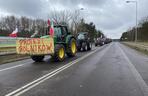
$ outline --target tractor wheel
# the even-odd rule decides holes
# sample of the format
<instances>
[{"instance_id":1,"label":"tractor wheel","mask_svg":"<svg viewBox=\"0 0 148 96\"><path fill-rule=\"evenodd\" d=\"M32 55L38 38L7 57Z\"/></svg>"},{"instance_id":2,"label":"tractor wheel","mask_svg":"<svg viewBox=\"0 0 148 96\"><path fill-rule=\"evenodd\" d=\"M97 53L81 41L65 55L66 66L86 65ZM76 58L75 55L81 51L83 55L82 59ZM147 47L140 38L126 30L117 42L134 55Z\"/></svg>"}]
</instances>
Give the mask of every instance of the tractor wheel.
<instances>
[{"instance_id":1,"label":"tractor wheel","mask_svg":"<svg viewBox=\"0 0 148 96\"><path fill-rule=\"evenodd\" d=\"M90 49L91 51L92 46L91 43L88 42L87 47L88 52Z\"/></svg>"},{"instance_id":2,"label":"tractor wheel","mask_svg":"<svg viewBox=\"0 0 148 96\"><path fill-rule=\"evenodd\" d=\"M55 61L63 61L65 57L65 49L63 45L61 44L56 44L55 47L55 52L53 57Z\"/></svg>"},{"instance_id":3,"label":"tractor wheel","mask_svg":"<svg viewBox=\"0 0 148 96\"><path fill-rule=\"evenodd\" d=\"M88 49L87 42L83 42L82 45L82 49L83 51L87 51Z\"/></svg>"},{"instance_id":4,"label":"tractor wheel","mask_svg":"<svg viewBox=\"0 0 148 96\"><path fill-rule=\"evenodd\" d=\"M78 47L77 45L77 51L81 51L82 47L82 45L80 43Z\"/></svg>"},{"instance_id":5,"label":"tractor wheel","mask_svg":"<svg viewBox=\"0 0 148 96\"><path fill-rule=\"evenodd\" d=\"M86 44L85 47L84 45L82 49L84 50L82 51L86 51L88 48Z\"/></svg>"},{"instance_id":6,"label":"tractor wheel","mask_svg":"<svg viewBox=\"0 0 148 96\"><path fill-rule=\"evenodd\" d=\"M34 60L36 62L42 62L44 58L44 56L31 56L32 60Z\"/></svg>"},{"instance_id":7,"label":"tractor wheel","mask_svg":"<svg viewBox=\"0 0 148 96\"><path fill-rule=\"evenodd\" d=\"M81 47L78 47L77 50L80 51L81 51Z\"/></svg>"},{"instance_id":8,"label":"tractor wheel","mask_svg":"<svg viewBox=\"0 0 148 96\"><path fill-rule=\"evenodd\" d=\"M73 37L69 42L67 49L68 51L67 50L67 55L68 57L72 57L76 55L77 49L76 45L76 41Z\"/></svg>"}]
</instances>

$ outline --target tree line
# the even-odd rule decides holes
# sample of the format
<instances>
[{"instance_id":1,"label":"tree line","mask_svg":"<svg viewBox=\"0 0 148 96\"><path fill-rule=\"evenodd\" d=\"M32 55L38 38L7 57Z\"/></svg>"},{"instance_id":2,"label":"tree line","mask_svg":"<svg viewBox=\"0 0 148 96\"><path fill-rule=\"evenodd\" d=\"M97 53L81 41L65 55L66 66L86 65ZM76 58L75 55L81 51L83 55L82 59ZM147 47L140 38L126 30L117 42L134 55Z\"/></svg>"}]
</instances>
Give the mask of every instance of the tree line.
<instances>
[{"instance_id":1,"label":"tree line","mask_svg":"<svg viewBox=\"0 0 148 96\"><path fill-rule=\"evenodd\" d=\"M20 17L12 16L7 16L5 17L1 17L0 22L0 36L9 36L9 34L13 32L17 26L19 32L18 33L18 37L29 37L35 32L35 28L36 28L40 29L38 30L42 32L42 28L47 25L47 21L46 21L42 19L36 19L28 18L24 16Z\"/></svg>"},{"instance_id":2,"label":"tree line","mask_svg":"<svg viewBox=\"0 0 148 96\"><path fill-rule=\"evenodd\" d=\"M120 40L125 41L134 41L135 39L135 34L136 30L135 32L136 28L137 28L137 40L140 41L148 41L148 17L147 17L143 19L142 19L138 25L137 27L136 27L134 27L123 33L120 39Z\"/></svg>"},{"instance_id":3,"label":"tree line","mask_svg":"<svg viewBox=\"0 0 148 96\"><path fill-rule=\"evenodd\" d=\"M47 27L47 20L36 18L29 18L25 16L18 17L16 16L5 16L0 18L0 36L9 36L10 33L15 30L16 26L17 27L19 32L18 33L18 37L29 37L37 30L38 30L38 34L41 36L45 34L46 28L44 27ZM58 11L52 10L48 16L51 20L53 20L58 24L67 25L71 33L75 35L79 32L81 31L89 32L89 35L92 37L90 38L99 37L104 34L99 30L97 30L94 23L92 22L88 23L87 24L83 18L80 13L80 10L71 11L69 10Z\"/></svg>"},{"instance_id":4,"label":"tree line","mask_svg":"<svg viewBox=\"0 0 148 96\"><path fill-rule=\"evenodd\" d=\"M88 34L91 40L95 39L93 38L104 37L104 35L102 31L101 30L97 30L95 24L93 22L87 23L86 23L84 19L81 19L81 21L79 25L78 26L78 30L77 28L78 32L88 32Z\"/></svg>"}]
</instances>

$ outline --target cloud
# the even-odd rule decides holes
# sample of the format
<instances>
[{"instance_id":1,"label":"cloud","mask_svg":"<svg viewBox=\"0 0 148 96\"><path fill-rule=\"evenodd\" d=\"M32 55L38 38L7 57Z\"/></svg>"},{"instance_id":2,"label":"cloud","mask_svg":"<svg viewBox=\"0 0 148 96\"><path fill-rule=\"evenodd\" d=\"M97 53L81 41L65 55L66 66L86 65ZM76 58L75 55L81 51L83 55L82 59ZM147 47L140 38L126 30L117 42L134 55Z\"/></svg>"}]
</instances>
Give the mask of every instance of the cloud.
<instances>
[{"instance_id":1,"label":"cloud","mask_svg":"<svg viewBox=\"0 0 148 96\"><path fill-rule=\"evenodd\" d=\"M68 7L71 8L78 6L80 4L82 4L87 7L98 7L104 5L105 2L109 0L55 0L57 1L53 0L46 0L50 3L55 4L60 4Z\"/></svg>"},{"instance_id":2,"label":"cloud","mask_svg":"<svg viewBox=\"0 0 148 96\"><path fill-rule=\"evenodd\" d=\"M0 0L0 9L8 13L15 14L24 15L37 17L35 16L40 15L40 13L42 13L44 6L44 2L40 0Z\"/></svg>"},{"instance_id":3,"label":"cloud","mask_svg":"<svg viewBox=\"0 0 148 96\"><path fill-rule=\"evenodd\" d=\"M86 20L87 22L91 22L91 21L95 23L97 28L102 30L107 36L115 38L120 38L121 34L125 31L130 27L135 26L135 4L133 3L128 3L124 2L127 0L0 0L0 13L2 14L9 15L7 14L23 15L27 16L47 18L47 15L51 12L49 11L54 9L59 10L66 10L64 9L73 10L77 10L83 7L84 9L81 13ZM147 3L148 5L148 0L137 0L138 2L138 20L140 20L144 17L148 16L148 12L147 10L148 8Z\"/></svg>"}]
</instances>

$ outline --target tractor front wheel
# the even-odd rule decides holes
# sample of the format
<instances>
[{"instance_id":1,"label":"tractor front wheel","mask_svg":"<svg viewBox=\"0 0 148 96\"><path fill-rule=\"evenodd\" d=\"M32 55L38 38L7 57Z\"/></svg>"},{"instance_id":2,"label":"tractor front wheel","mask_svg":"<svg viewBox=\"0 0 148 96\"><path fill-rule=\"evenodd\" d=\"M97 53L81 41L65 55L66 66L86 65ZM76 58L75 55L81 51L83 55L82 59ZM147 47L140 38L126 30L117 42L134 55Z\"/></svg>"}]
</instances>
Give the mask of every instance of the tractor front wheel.
<instances>
[{"instance_id":1,"label":"tractor front wheel","mask_svg":"<svg viewBox=\"0 0 148 96\"><path fill-rule=\"evenodd\" d=\"M76 55L77 49L76 45L76 41L73 37L72 39L70 39L67 49L68 49L67 54L68 57L72 57Z\"/></svg>"},{"instance_id":2,"label":"tractor front wheel","mask_svg":"<svg viewBox=\"0 0 148 96\"><path fill-rule=\"evenodd\" d=\"M53 57L55 61L63 61L65 57L65 49L63 45L61 44L56 44L55 47L55 52Z\"/></svg>"},{"instance_id":3,"label":"tractor front wheel","mask_svg":"<svg viewBox=\"0 0 148 96\"><path fill-rule=\"evenodd\" d=\"M44 56L37 56L33 55L35 56L31 56L32 60L34 60L36 62L42 62L44 58Z\"/></svg>"}]
</instances>

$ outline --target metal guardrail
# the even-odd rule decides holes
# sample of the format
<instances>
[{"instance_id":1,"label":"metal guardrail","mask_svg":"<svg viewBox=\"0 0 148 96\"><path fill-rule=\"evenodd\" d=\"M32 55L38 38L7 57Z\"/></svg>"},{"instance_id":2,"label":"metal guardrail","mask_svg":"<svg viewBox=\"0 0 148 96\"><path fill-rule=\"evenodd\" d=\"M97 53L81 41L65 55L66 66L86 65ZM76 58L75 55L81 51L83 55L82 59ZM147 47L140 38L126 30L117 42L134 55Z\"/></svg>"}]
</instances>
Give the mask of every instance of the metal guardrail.
<instances>
[{"instance_id":1,"label":"metal guardrail","mask_svg":"<svg viewBox=\"0 0 148 96\"><path fill-rule=\"evenodd\" d=\"M14 49L13 48L15 49L16 45L16 40L24 39L26 38L16 37L0 37L0 49L10 48ZM16 50L7 50L9 51L6 50L2 51L4 50L0 50L0 56L3 55L7 55L16 53ZM27 37L26 39L28 39Z\"/></svg>"},{"instance_id":2,"label":"metal guardrail","mask_svg":"<svg viewBox=\"0 0 148 96\"><path fill-rule=\"evenodd\" d=\"M16 38L6 37L0 37L0 47L6 45L10 45L15 44L15 43L17 39Z\"/></svg>"},{"instance_id":3,"label":"metal guardrail","mask_svg":"<svg viewBox=\"0 0 148 96\"><path fill-rule=\"evenodd\" d=\"M24 39L25 38L21 38L17 37L19 38L9 37L0 37L0 47L1 49L8 48L12 48L13 49L14 48L15 49L16 45L16 40L20 39ZM16 50L9 50L8 51L6 50L7 51L3 50L5 51L0 51L0 56L7 55L16 54Z\"/></svg>"},{"instance_id":4,"label":"metal guardrail","mask_svg":"<svg viewBox=\"0 0 148 96\"><path fill-rule=\"evenodd\" d=\"M20 39L24 39L25 38L15 37L0 37L0 47L6 47L11 46L15 46L16 42L16 40Z\"/></svg>"}]
</instances>

